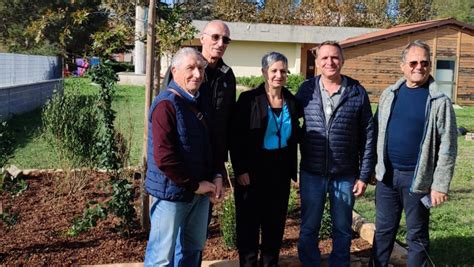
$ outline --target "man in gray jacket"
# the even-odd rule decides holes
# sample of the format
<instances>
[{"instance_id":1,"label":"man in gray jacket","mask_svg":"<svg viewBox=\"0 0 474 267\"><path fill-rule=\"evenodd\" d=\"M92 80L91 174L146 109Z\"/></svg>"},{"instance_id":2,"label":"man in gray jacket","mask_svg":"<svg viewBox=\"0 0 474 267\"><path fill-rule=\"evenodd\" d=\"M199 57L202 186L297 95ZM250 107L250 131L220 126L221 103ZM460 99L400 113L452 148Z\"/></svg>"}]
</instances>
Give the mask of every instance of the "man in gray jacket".
<instances>
[{"instance_id":1,"label":"man in gray jacket","mask_svg":"<svg viewBox=\"0 0 474 267\"><path fill-rule=\"evenodd\" d=\"M430 47L422 41L416 40L409 43L403 51L401 68L405 76L385 90L380 97L376 118L378 124L376 176L377 180L376 195L376 229L371 266L387 266L392 251L402 212L405 209L407 230L408 266L427 266L429 243L429 207L439 205L448 199L448 189L453 175L457 150L457 134L455 114L450 99L440 91L437 84L430 75L431 68Z\"/></svg>"}]
</instances>

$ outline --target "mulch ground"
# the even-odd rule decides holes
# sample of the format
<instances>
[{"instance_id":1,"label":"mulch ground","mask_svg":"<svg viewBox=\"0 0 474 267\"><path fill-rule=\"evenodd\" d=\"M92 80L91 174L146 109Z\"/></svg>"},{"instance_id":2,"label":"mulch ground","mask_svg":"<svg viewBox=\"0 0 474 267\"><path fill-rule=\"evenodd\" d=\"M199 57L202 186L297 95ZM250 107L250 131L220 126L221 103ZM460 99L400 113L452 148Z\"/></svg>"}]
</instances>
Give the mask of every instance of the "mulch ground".
<instances>
[{"instance_id":1,"label":"mulch ground","mask_svg":"<svg viewBox=\"0 0 474 267\"><path fill-rule=\"evenodd\" d=\"M0 219L0 263L9 266L26 265L30 266L49 265L105 264L131 262L142 262L147 241L147 233L141 229L133 229L127 238L113 228L117 223L117 219L110 216L105 220L99 222L96 227L87 232L75 237L70 237L65 234L71 226L74 219L82 214L88 202L92 200L103 201L110 197L107 188L108 177L105 173L89 172L80 176L83 182L77 183L67 183L63 175L35 175L26 179L28 189L16 197L12 197L6 190L1 193L1 207L5 215L19 214L16 223L10 226ZM221 236L217 215L219 208L218 206L212 218L210 228L210 234L204 253L204 260L238 259L238 255L235 250L225 248ZM297 209L287 220L283 247L280 255L297 255L296 245L299 231L299 210ZM360 238L354 238L351 250L359 256L368 255L370 248L370 244ZM135 187L135 205L138 213L140 205L140 180L131 180ZM319 243L322 253L328 253L331 248L331 240L325 240Z\"/></svg>"}]
</instances>

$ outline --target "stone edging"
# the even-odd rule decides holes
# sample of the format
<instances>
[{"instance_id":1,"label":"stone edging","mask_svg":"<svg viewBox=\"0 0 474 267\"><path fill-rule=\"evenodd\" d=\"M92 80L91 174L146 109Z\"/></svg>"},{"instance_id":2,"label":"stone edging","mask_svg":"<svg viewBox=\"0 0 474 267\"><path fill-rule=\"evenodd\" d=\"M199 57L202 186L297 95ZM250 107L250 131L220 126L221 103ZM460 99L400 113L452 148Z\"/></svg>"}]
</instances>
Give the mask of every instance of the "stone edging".
<instances>
[{"instance_id":1,"label":"stone edging","mask_svg":"<svg viewBox=\"0 0 474 267\"><path fill-rule=\"evenodd\" d=\"M373 246L373 240L375 232L375 224L368 221L360 215L353 210L352 216L353 220L352 227L353 231L359 234L359 236L368 242ZM390 263L396 266L400 265L401 266L406 266L407 258L407 250L401 246L396 242L395 242L394 246L390 260Z\"/></svg>"}]
</instances>

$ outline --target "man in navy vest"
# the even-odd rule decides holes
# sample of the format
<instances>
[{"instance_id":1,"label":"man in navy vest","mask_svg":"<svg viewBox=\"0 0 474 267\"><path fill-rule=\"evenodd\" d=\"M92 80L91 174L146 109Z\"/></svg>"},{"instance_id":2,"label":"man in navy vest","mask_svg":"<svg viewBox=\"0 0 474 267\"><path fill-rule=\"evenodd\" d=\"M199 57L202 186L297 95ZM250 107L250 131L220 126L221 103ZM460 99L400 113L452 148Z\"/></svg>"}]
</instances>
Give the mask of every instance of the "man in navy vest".
<instances>
[{"instance_id":1,"label":"man in navy vest","mask_svg":"<svg viewBox=\"0 0 474 267\"><path fill-rule=\"evenodd\" d=\"M375 163L374 150L375 145L373 120L369 100L365 90L359 82L340 73L344 62L343 51L339 44L333 41L326 41L319 45L315 51L316 65L322 74L306 81L300 87L296 96L304 108L304 132L300 147L301 152L300 175L301 214L302 218L298 248L298 253L303 266L320 266L321 259L318 247L318 239L326 198L328 194L331 210L333 247L329 260L329 266L350 266L350 248L352 236L352 210L354 203L354 197L363 196Z\"/></svg>"},{"instance_id":2,"label":"man in navy vest","mask_svg":"<svg viewBox=\"0 0 474 267\"><path fill-rule=\"evenodd\" d=\"M378 125L376 177L376 228L371 266L387 266L393 247L403 210L405 211L407 231L408 257L407 266L428 266L429 236L429 207L439 205L448 199L448 189L453 175L457 150L457 134L455 114L450 99L440 91L439 86L430 75L431 65L429 46L424 41L416 40L409 43L402 52L401 69L405 76L384 91L380 97L376 118Z\"/></svg>"},{"instance_id":3,"label":"man in navy vest","mask_svg":"<svg viewBox=\"0 0 474 267\"><path fill-rule=\"evenodd\" d=\"M155 198L150 211L151 228L145 256L145 266L199 266L201 253L206 239L209 202L220 198L222 182L221 178L214 179L214 174L210 141L210 132L207 123L210 106L207 101L197 101L201 99L199 89L204 77L204 71L207 63L200 53L191 48L181 48L172 59L171 70L174 78L169 84L167 89L159 94L154 100L150 109L149 120L148 154L147 161L148 166L145 183L146 191ZM178 243L180 255L175 257L175 248Z\"/></svg>"}]
</instances>

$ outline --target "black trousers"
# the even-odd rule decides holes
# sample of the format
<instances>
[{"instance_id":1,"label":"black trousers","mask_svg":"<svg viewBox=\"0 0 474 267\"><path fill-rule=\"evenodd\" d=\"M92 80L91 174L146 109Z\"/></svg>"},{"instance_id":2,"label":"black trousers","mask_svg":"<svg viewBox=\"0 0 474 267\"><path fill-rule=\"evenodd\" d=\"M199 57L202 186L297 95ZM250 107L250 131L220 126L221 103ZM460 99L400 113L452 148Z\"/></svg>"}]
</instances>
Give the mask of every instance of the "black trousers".
<instances>
[{"instance_id":1,"label":"black trousers","mask_svg":"<svg viewBox=\"0 0 474 267\"><path fill-rule=\"evenodd\" d=\"M250 171L250 185L244 186L237 184L235 189L237 244L239 254L240 266L277 266L285 225L289 194L291 181L288 160L288 154L287 149L280 149L278 150L264 151L260 158L258 170ZM257 259L260 251L260 260Z\"/></svg>"}]
</instances>

